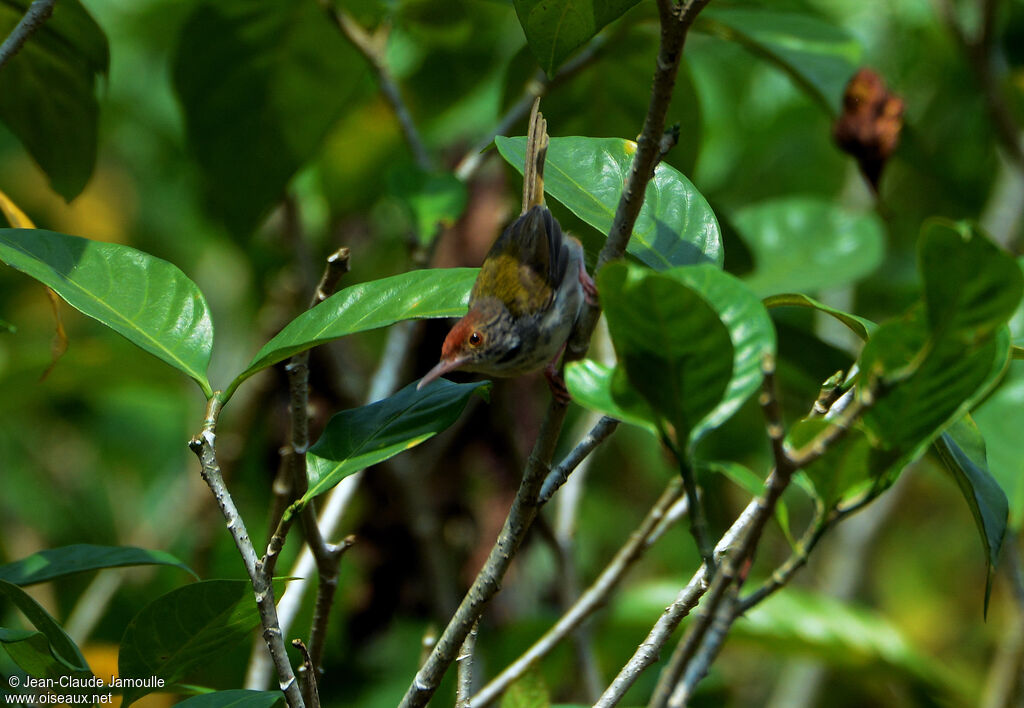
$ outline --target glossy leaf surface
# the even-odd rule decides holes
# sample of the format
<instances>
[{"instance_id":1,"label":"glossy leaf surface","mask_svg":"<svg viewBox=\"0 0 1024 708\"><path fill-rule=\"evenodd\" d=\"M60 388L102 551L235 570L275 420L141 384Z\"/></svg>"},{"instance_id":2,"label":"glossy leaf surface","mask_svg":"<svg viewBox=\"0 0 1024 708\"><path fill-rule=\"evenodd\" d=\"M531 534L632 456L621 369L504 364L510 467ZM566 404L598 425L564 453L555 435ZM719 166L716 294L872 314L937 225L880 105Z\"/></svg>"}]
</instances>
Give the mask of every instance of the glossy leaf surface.
<instances>
[{"instance_id":1,"label":"glossy leaf surface","mask_svg":"<svg viewBox=\"0 0 1024 708\"><path fill-rule=\"evenodd\" d=\"M670 166L660 163L647 187L643 204L626 250L642 262L657 270L700 263L722 264L721 234L717 219L706 200L685 176ZM565 137L551 139L545 167L544 186L547 193L606 237L610 230L623 188L628 177L636 147L635 142L612 138ZM525 157L525 137L497 137L495 142L503 158L522 173Z\"/></svg>"},{"instance_id":2,"label":"glossy leaf surface","mask_svg":"<svg viewBox=\"0 0 1024 708\"><path fill-rule=\"evenodd\" d=\"M75 544L41 551L14 562L0 566L0 579L21 586L45 582L82 572L107 568L143 565L166 565L178 567L195 576L191 569L171 554L163 551L120 546L101 546L86 544Z\"/></svg>"},{"instance_id":3,"label":"glossy leaf surface","mask_svg":"<svg viewBox=\"0 0 1024 708\"><path fill-rule=\"evenodd\" d=\"M491 383L485 381L457 385L441 378L418 391L415 384L410 384L390 397L367 406L338 413L331 418L320 438L306 454L309 488L301 501L306 502L332 488L346 476L392 457L425 441L450 426L460 415L474 392L486 395Z\"/></svg>"},{"instance_id":4,"label":"glossy leaf surface","mask_svg":"<svg viewBox=\"0 0 1024 708\"><path fill-rule=\"evenodd\" d=\"M884 237L881 221L873 213L858 213L843 209L831 202L814 198L800 197L774 200L745 207L733 214L732 223L752 253L755 263L755 270L744 278L745 283L761 297L786 292L805 292L850 285L870 273L883 261Z\"/></svg>"},{"instance_id":5,"label":"glossy leaf surface","mask_svg":"<svg viewBox=\"0 0 1024 708\"><path fill-rule=\"evenodd\" d=\"M572 52L593 37L605 26L620 16L627 10L637 4L638 0L514 0L515 9L531 50L540 65L549 76L553 76L555 71Z\"/></svg>"},{"instance_id":6,"label":"glossy leaf surface","mask_svg":"<svg viewBox=\"0 0 1024 708\"><path fill-rule=\"evenodd\" d=\"M1008 517L1008 502L1005 494L988 469L985 441L979 429L970 416L964 416L945 431L936 441L934 447L945 468L951 473L967 503L976 524L986 555L988 567L984 605L987 613L994 572L1006 530Z\"/></svg>"},{"instance_id":7,"label":"glossy leaf surface","mask_svg":"<svg viewBox=\"0 0 1024 708\"><path fill-rule=\"evenodd\" d=\"M1009 502L1009 523L1014 530L1019 530L1024 519L1024 458L1021 454L1020 436L1024 426L1024 364L1013 361L1006 378L1001 384L972 414L983 435L986 446L988 469L1007 495Z\"/></svg>"},{"instance_id":8,"label":"glossy leaf surface","mask_svg":"<svg viewBox=\"0 0 1024 708\"><path fill-rule=\"evenodd\" d=\"M387 326L406 319L441 318L462 316L467 310L470 291L479 270L468 268L418 270L348 287L295 318L260 350L246 369L231 385L229 393L242 381L263 369L302 351L343 336Z\"/></svg>"},{"instance_id":9,"label":"glossy leaf surface","mask_svg":"<svg viewBox=\"0 0 1024 708\"><path fill-rule=\"evenodd\" d=\"M870 334L877 329L877 325L869 320L834 308L801 293L784 293L766 297L763 304L769 309L780 307L799 307L815 309L831 316L843 324L862 340L867 340Z\"/></svg>"},{"instance_id":10,"label":"glossy leaf surface","mask_svg":"<svg viewBox=\"0 0 1024 708\"><path fill-rule=\"evenodd\" d=\"M70 305L114 330L130 341L193 378L208 396L212 390L205 374L212 351L213 328L206 302L198 287L173 264L127 246L96 241L39 229L0 229L0 259L53 289Z\"/></svg>"},{"instance_id":11,"label":"glossy leaf surface","mask_svg":"<svg viewBox=\"0 0 1024 708\"><path fill-rule=\"evenodd\" d=\"M92 675L88 665L77 646L56 621L41 606L19 587L4 580L0 580L0 595L16 607L38 631L4 629L0 637L5 649L14 661L29 674L55 678L61 676L87 676Z\"/></svg>"},{"instance_id":12,"label":"glossy leaf surface","mask_svg":"<svg viewBox=\"0 0 1024 708\"><path fill-rule=\"evenodd\" d=\"M182 586L152 601L133 618L123 634L118 660L119 677L138 678L161 677L169 684L178 681L210 658L235 647L246 639L260 621L251 586L247 580L209 580ZM125 690L123 705L128 705L155 689L135 686Z\"/></svg>"},{"instance_id":13,"label":"glossy leaf surface","mask_svg":"<svg viewBox=\"0 0 1024 708\"><path fill-rule=\"evenodd\" d=\"M627 400L628 386L618 386L619 397L612 397L612 379L617 376L626 376L623 372L590 359L568 362L565 371L565 380L574 402L586 408L648 430L653 435L658 436L657 419L653 412L640 396L636 395L633 400Z\"/></svg>"},{"instance_id":14,"label":"glossy leaf surface","mask_svg":"<svg viewBox=\"0 0 1024 708\"><path fill-rule=\"evenodd\" d=\"M208 0L197 5L183 26L173 65L173 84L184 111L188 143L203 172L209 208L237 234L247 235L283 193L292 174L312 157L330 129L344 111L367 72L364 60L329 20L316 0L281 3L274 0Z\"/></svg>"},{"instance_id":15,"label":"glossy leaf surface","mask_svg":"<svg viewBox=\"0 0 1024 708\"><path fill-rule=\"evenodd\" d=\"M0 118L18 138L46 174L53 189L69 202L82 191L92 174L96 161L98 137L99 106L95 93L96 80L108 73L109 50L106 35L79 0L62 0L55 5L51 16L0 71ZM4 0L0 5L0 37L7 37L29 8L30 0Z\"/></svg>"}]
</instances>

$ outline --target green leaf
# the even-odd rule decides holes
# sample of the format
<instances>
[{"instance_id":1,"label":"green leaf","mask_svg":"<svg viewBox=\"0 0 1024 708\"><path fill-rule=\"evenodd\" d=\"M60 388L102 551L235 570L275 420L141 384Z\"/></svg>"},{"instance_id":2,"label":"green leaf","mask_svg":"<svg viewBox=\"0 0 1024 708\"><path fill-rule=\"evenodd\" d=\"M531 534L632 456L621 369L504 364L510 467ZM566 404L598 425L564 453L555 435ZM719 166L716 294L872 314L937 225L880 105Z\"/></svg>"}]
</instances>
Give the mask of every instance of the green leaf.
<instances>
[{"instance_id":1,"label":"green leaf","mask_svg":"<svg viewBox=\"0 0 1024 708\"><path fill-rule=\"evenodd\" d=\"M1008 330L1001 330L998 337L983 339L979 344L968 347L946 337L926 349L927 333L919 311L903 319L883 324L865 347L860 362L862 372L882 373L882 378L892 378L887 391L864 416L864 423L874 445L893 454L892 467L899 468L923 452L927 445L948 426L961 417L991 388L1008 364L1010 349Z\"/></svg>"},{"instance_id":2,"label":"green leaf","mask_svg":"<svg viewBox=\"0 0 1024 708\"><path fill-rule=\"evenodd\" d=\"M0 596L6 597L32 624L42 636L42 640L35 632L4 629L0 639L11 658L24 670L32 676L46 677L73 676L87 677L92 675L88 665L75 643L49 614L24 591L17 586L4 580L0 580Z\"/></svg>"},{"instance_id":3,"label":"green leaf","mask_svg":"<svg viewBox=\"0 0 1024 708\"><path fill-rule=\"evenodd\" d=\"M509 686L502 696L500 708L547 708L551 705L549 692L542 675L536 667L531 667L527 672Z\"/></svg>"},{"instance_id":4,"label":"green leaf","mask_svg":"<svg viewBox=\"0 0 1024 708\"><path fill-rule=\"evenodd\" d=\"M880 378L888 389L863 420L879 446L893 453L902 463L922 452L925 445L969 410L993 387L1008 366L1012 346L1006 323L1024 294L1024 278L1014 259L991 243L978 229L950 222L934 221L925 226L919 245L919 263L924 283L924 300L898 320L883 325L871 338L861 354L860 369L867 376Z\"/></svg>"},{"instance_id":5,"label":"green leaf","mask_svg":"<svg viewBox=\"0 0 1024 708\"><path fill-rule=\"evenodd\" d=\"M701 13L695 26L697 30L737 43L755 55L775 65L787 74L831 115L836 116L840 112L842 97L846 85L861 64L862 51L859 43L844 30L805 13L792 13L767 9L711 7Z\"/></svg>"},{"instance_id":6,"label":"green leaf","mask_svg":"<svg viewBox=\"0 0 1024 708\"><path fill-rule=\"evenodd\" d=\"M661 162L647 187L643 204L626 250L653 269L662 270L675 266L705 263L722 264L721 232L716 217L705 199L681 173ZM551 137L546 161L544 186L547 193L605 236L609 233L624 184L628 178L636 146L634 142L615 138ZM494 141L503 158L521 173L525 158L525 137L508 138L499 136Z\"/></svg>"},{"instance_id":7,"label":"green leaf","mask_svg":"<svg viewBox=\"0 0 1024 708\"><path fill-rule=\"evenodd\" d=\"M1009 524L1015 531L1020 529L1024 518L1024 455L1020 455L1020 431L1024 429L1024 363L1013 362L1006 377L1001 384L972 414L984 437L987 453L988 469L1008 496L1009 504Z\"/></svg>"},{"instance_id":8,"label":"green leaf","mask_svg":"<svg viewBox=\"0 0 1024 708\"><path fill-rule=\"evenodd\" d=\"M118 660L118 671L121 678L163 678L167 684L176 682L212 657L234 648L245 640L260 621L249 580L210 580L198 582L178 588L152 601L131 620L122 638ZM155 689L142 687L125 688L123 705L127 706Z\"/></svg>"},{"instance_id":9,"label":"green leaf","mask_svg":"<svg viewBox=\"0 0 1024 708\"><path fill-rule=\"evenodd\" d=\"M705 411L701 420L691 419L690 440L694 443L710 430L726 421L761 384L761 363L765 355L775 350L775 332L762 302L733 277L710 265L696 265L655 274L639 267L630 267L628 276L616 275L613 290L600 289L620 364L613 370L593 362L570 363L566 369L565 380L574 401L585 407L653 431L659 428L658 416L666 416L666 410L655 405L648 396L668 392L656 371L640 360L635 375L649 380L650 394L644 386L630 385L632 375L619 342L624 336L637 339L629 347L649 348L656 359L662 342L672 342L671 347L697 347L691 354L697 361L687 374L695 377L728 374L728 382L716 403L697 403L708 395L716 395L711 387L703 388L681 405L694 405ZM706 317L712 334L724 325L727 339L717 339L726 349L702 351L698 337L688 341L685 326L699 331ZM632 289L627 303L612 302L627 284ZM625 273L627 265L619 263L604 267L611 274L616 267ZM680 445L685 445L683 434L689 430L677 429ZM668 406L675 395L670 393L664 405ZM647 277L652 279L649 287L641 284ZM692 313L687 312L687 303L694 303Z\"/></svg>"},{"instance_id":10,"label":"green leaf","mask_svg":"<svg viewBox=\"0 0 1024 708\"><path fill-rule=\"evenodd\" d=\"M728 420L760 385L762 380L762 363L765 355L774 354L776 347L775 331L771 319L761 301L737 278L709 265L698 265L693 267L673 269L664 273L691 288L711 306L727 329L733 349L732 374L723 398L713 411L692 434L694 440Z\"/></svg>"},{"instance_id":11,"label":"green leaf","mask_svg":"<svg viewBox=\"0 0 1024 708\"><path fill-rule=\"evenodd\" d=\"M54 7L51 17L33 35L0 72L0 118L21 142L48 177L52 188L68 202L82 191L92 174L97 154L99 105L95 95L97 77L107 74L109 63L108 43L104 32L78 0L61 0ZM0 5L0 37L6 37L26 13L30 0L4 0Z\"/></svg>"},{"instance_id":12,"label":"green leaf","mask_svg":"<svg viewBox=\"0 0 1024 708\"><path fill-rule=\"evenodd\" d=\"M862 672L868 667L883 666L898 669L926 685L948 693L959 699L965 693L963 683L957 680L951 671L914 646L898 627L876 612L824 595L788 587L779 591L746 613L734 626L736 640L756 641L776 652L798 652L812 655L817 659L833 665L850 667Z\"/></svg>"},{"instance_id":13,"label":"green leaf","mask_svg":"<svg viewBox=\"0 0 1024 708\"><path fill-rule=\"evenodd\" d=\"M394 456L423 442L450 426L460 415L474 392L487 396L491 382L483 381L466 384L456 384L441 378L418 391L414 382L388 398L366 406L341 412L332 416L319 440L309 449L306 459L309 487L301 502L305 503L332 488L348 475Z\"/></svg>"},{"instance_id":14,"label":"green leaf","mask_svg":"<svg viewBox=\"0 0 1024 708\"><path fill-rule=\"evenodd\" d=\"M392 180L392 191L413 213L416 237L422 245L429 245L438 233L439 228L452 225L462 214L467 202L467 189L465 184L449 172L439 172L429 173L406 168L398 171Z\"/></svg>"},{"instance_id":15,"label":"green leaf","mask_svg":"<svg viewBox=\"0 0 1024 708\"><path fill-rule=\"evenodd\" d=\"M347 335L388 326L402 320L413 319L457 317L466 313L469 295L479 269L454 268L419 270L352 286L341 291L295 318L260 350L244 372L238 376L225 393L225 401L240 383L259 371L302 351Z\"/></svg>"},{"instance_id":16,"label":"green leaf","mask_svg":"<svg viewBox=\"0 0 1024 708\"><path fill-rule=\"evenodd\" d=\"M212 351L213 329L207 304L197 286L174 265L136 249L118 244L100 242L39 229L0 229L0 260L49 286L73 307L116 331L130 341L193 378L208 397L213 392L205 374Z\"/></svg>"},{"instance_id":17,"label":"green leaf","mask_svg":"<svg viewBox=\"0 0 1024 708\"><path fill-rule=\"evenodd\" d=\"M761 297L782 292L814 291L851 284L874 271L882 261L884 249L883 227L877 216L869 212L855 212L841 208L832 202L813 197L796 197L772 200L742 208L732 216L732 223L752 253L755 263L755 270L744 278L747 285Z\"/></svg>"},{"instance_id":18,"label":"green leaf","mask_svg":"<svg viewBox=\"0 0 1024 708\"><path fill-rule=\"evenodd\" d=\"M532 53L549 77L554 75L555 71L573 51L587 42L603 28L635 5L640 0L514 0L515 9Z\"/></svg>"},{"instance_id":19,"label":"green leaf","mask_svg":"<svg viewBox=\"0 0 1024 708\"><path fill-rule=\"evenodd\" d=\"M163 551L119 546L101 546L86 544L75 544L38 552L15 562L0 566L0 579L21 586L45 582L77 573L104 568L144 565L168 565L178 567L198 578L189 567L172 555Z\"/></svg>"},{"instance_id":20,"label":"green leaf","mask_svg":"<svg viewBox=\"0 0 1024 708\"><path fill-rule=\"evenodd\" d=\"M57 678L68 674L67 667L56 658L51 651L49 642L45 635L41 632L30 630L11 629L4 627L0 627L0 645L10 658L19 668L30 676L41 678Z\"/></svg>"},{"instance_id":21,"label":"green leaf","mask_svg":"<svg viewBox=\"0 0 1024 708\"><path fill-rule=\"evenodd\" d=\"M941 462L953 476L975 520L986 556L988 570L985 589L984 610L987 613L993 578L1007 525L1008 513L1008 503L1005 493L988 470L985 441L978 427L969 416L964 416L947 429L936 441L934 447Z\"/></svg>"},{"instance_id":22,"label":"green leaf","mask_svg":"<svg viewBox=\"0 0 1024 708\"><path fill-rule=\"evenodd\" d=\"M329 131L353 100L354 93L367 75L366 64L340 32L327 20L317 0L299 0L281 3L276 0L208 0L198 5L183 25L173 64L173 84L183 109L188 143L203 173L209 208L237 234L247 234L282 196L290 177L315 154Z\"/></svg>"},{"instance_id":23,"label":"green leaf","mask_svg":"<svg viewBox=\"0 0 1024 708\"><path fill-rule=\"evenodd\" d=\"M871 446L866 434L858 428L854 428L841 440L829 448L825 455L804 470L807 477L812 483L817 496L828 509L836 506L863 482L869 478L872 470L870 462ZM802 420L793 425L787 437L787 443L796 450L808 443L832 424L822 418Z\"/></svg>"},{"instance_id":24,"label":"green leaf","mask_svg":"<svg viewBox=\"0 0 1024 708\"><path fill-rule=\"evenodd\" d=\"M968 223L933 219L925 226L919 244L919 261L924 281L924 294L928 323L933 332L946 332L970 342L991 334L1006 323L1019 305L1024 288L1024 277L1015 259L993 243L976 227Z\"/></svg>"},{"instance_id":25,"label":"green leaf","mask_svg":"<svg viewBox=\"0 0 1024 708\"><path fill-rule=\"evenodd\" d=\"M809 656L830 666L851 669L859 677L867 677L879 671L909 677L929 690L949 693L950 703L971 705L978 691L964 676L916 647L898 626L879 613L852 603L790 586L781 589L743 615L732 627L729 640L758 647L776 657ZM623 591L611 610L613 621L647 629L651 623L679 593L679 582L659 581L634 584ZM749 578L744 585L754 587L755 578Z\"/></svg>"},{"instance_id":26,"label":"green leaf","mask_svg":"<svg viewBox=\"0 0 1024 708\"><path fill-rule=\"evenodd\" d=\"M176 704L177 708L271 708L279 704L284 704L284 695L279 691L267 691L245 690L244 689L218 691L190 697Z\"/></svg>"},{"instance_id":27,"label":"green leaf","mask_svg":"<svg viewBox=\"0 0 1024 708\"><path fill-rule=\"evenodd\" d=\"M829 306L808 296L798 293L786 293L769 296L763 300L766 308L771 309L779 307L801 307L815 309L831 316L843 324L862 340L867 340L872 333L877 329L877 325L869 320L837 309Z\"/></svg>"},{"instance_id":28,"label":"green leaf","mask_svg":"<svg viewBox=\"0 0 1024 708\"><path fill-rule=\"evenodd\" d=\"M613 370L593 362L570 363L566 372L567 387L580 405L656 432L666 420L674 427L680 446L693 443L729 418L760 385L762 357L775 351L775 334L770 318L760 301L738 279L707 264L657 273L620 263L606 266L599 278L609 278L609 289L599 286L620 364ZM669 391L668 383L699 388L696 394ZM723 376L728 381L721 391L716 388Z\"/></svg>"},{"instance_id":29,"label":"green leaf","mask_svg":"<svg viewBox=\"0 0 1024 708\"><path fill-rule=\"evenodd\" d=\"M659 436L657 418L643 399L637 394L629 400L629 386L617 386L618 396L613 398L612 389L613 378L626 375L619 367L610 367L589 359L568 362L564 373L566 384L574 402L586 408L647 430L655 436Z\"/></svg>"}]
</instances>

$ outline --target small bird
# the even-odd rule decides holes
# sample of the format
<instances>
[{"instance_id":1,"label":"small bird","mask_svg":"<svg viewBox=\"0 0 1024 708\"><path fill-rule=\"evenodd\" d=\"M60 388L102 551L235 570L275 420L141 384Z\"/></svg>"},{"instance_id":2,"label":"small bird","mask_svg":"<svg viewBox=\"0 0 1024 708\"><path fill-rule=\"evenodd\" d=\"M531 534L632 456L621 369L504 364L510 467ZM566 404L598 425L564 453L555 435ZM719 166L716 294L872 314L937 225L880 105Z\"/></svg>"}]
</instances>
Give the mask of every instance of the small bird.
<instances>
[{"instance_id":1,"label":"small bird","mask_svg":"<svg viewBox=\"0 0 1024 708\"><path fill-rule=\"evenodd\" d=\"M546 122L540 112L537 98L531 114L524 169L523 209L520 217L505 230L488 252L471 293L468 313L455 324L445 339L440 360L417 385L420 389L438 377L456 369L501 377L517 376L539 369L547 363L545 372L555 398L566 404L570 398L556 365L584 303L597 304L597 288L585 268L582 244L576 239L564 234L558 222L544 204L543 172L548 142Z\"/></svg>"}]
</instances>

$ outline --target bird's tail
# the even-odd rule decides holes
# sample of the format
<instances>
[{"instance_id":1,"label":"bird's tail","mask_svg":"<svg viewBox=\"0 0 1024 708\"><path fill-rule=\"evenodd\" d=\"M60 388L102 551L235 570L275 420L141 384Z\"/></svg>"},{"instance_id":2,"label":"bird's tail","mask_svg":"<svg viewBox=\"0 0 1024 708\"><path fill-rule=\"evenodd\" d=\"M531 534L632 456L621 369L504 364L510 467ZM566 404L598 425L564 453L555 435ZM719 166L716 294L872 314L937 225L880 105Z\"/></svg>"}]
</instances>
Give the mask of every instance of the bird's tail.
<instances>
[{"instance_id":1,"label":"bird's tail","mask_svg":"<svg viewBox=\"0 0 1024 708\"><path fill-rule=\"evenodd\" d=\"M524 170L524 184L522 213L524 214L534 206L544 204L543 174L549 139L546 127L546 122L539 110L540 97L537 97L533 103L527 140Z\"/></svg>"}]
</instances>

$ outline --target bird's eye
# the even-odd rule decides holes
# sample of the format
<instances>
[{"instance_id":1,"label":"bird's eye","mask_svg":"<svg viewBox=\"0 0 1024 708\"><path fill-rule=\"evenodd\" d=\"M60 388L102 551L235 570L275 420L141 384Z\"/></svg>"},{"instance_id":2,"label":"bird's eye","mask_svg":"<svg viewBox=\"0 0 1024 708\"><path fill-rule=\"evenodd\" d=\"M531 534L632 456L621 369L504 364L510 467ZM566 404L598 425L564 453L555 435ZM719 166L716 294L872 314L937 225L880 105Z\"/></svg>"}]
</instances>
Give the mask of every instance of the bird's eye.
<instances>
[{"instance_id":1,"label":"bird's eye","mask_svg":"<svg viewBox=\"0 0 1024 708\"><path fill-rule=\"evenodd\" d=\"M482 336L479 332L473 331L468 339L469 345L475 347L480 346L483 340Z\"/></svg>"}]
</instances>

